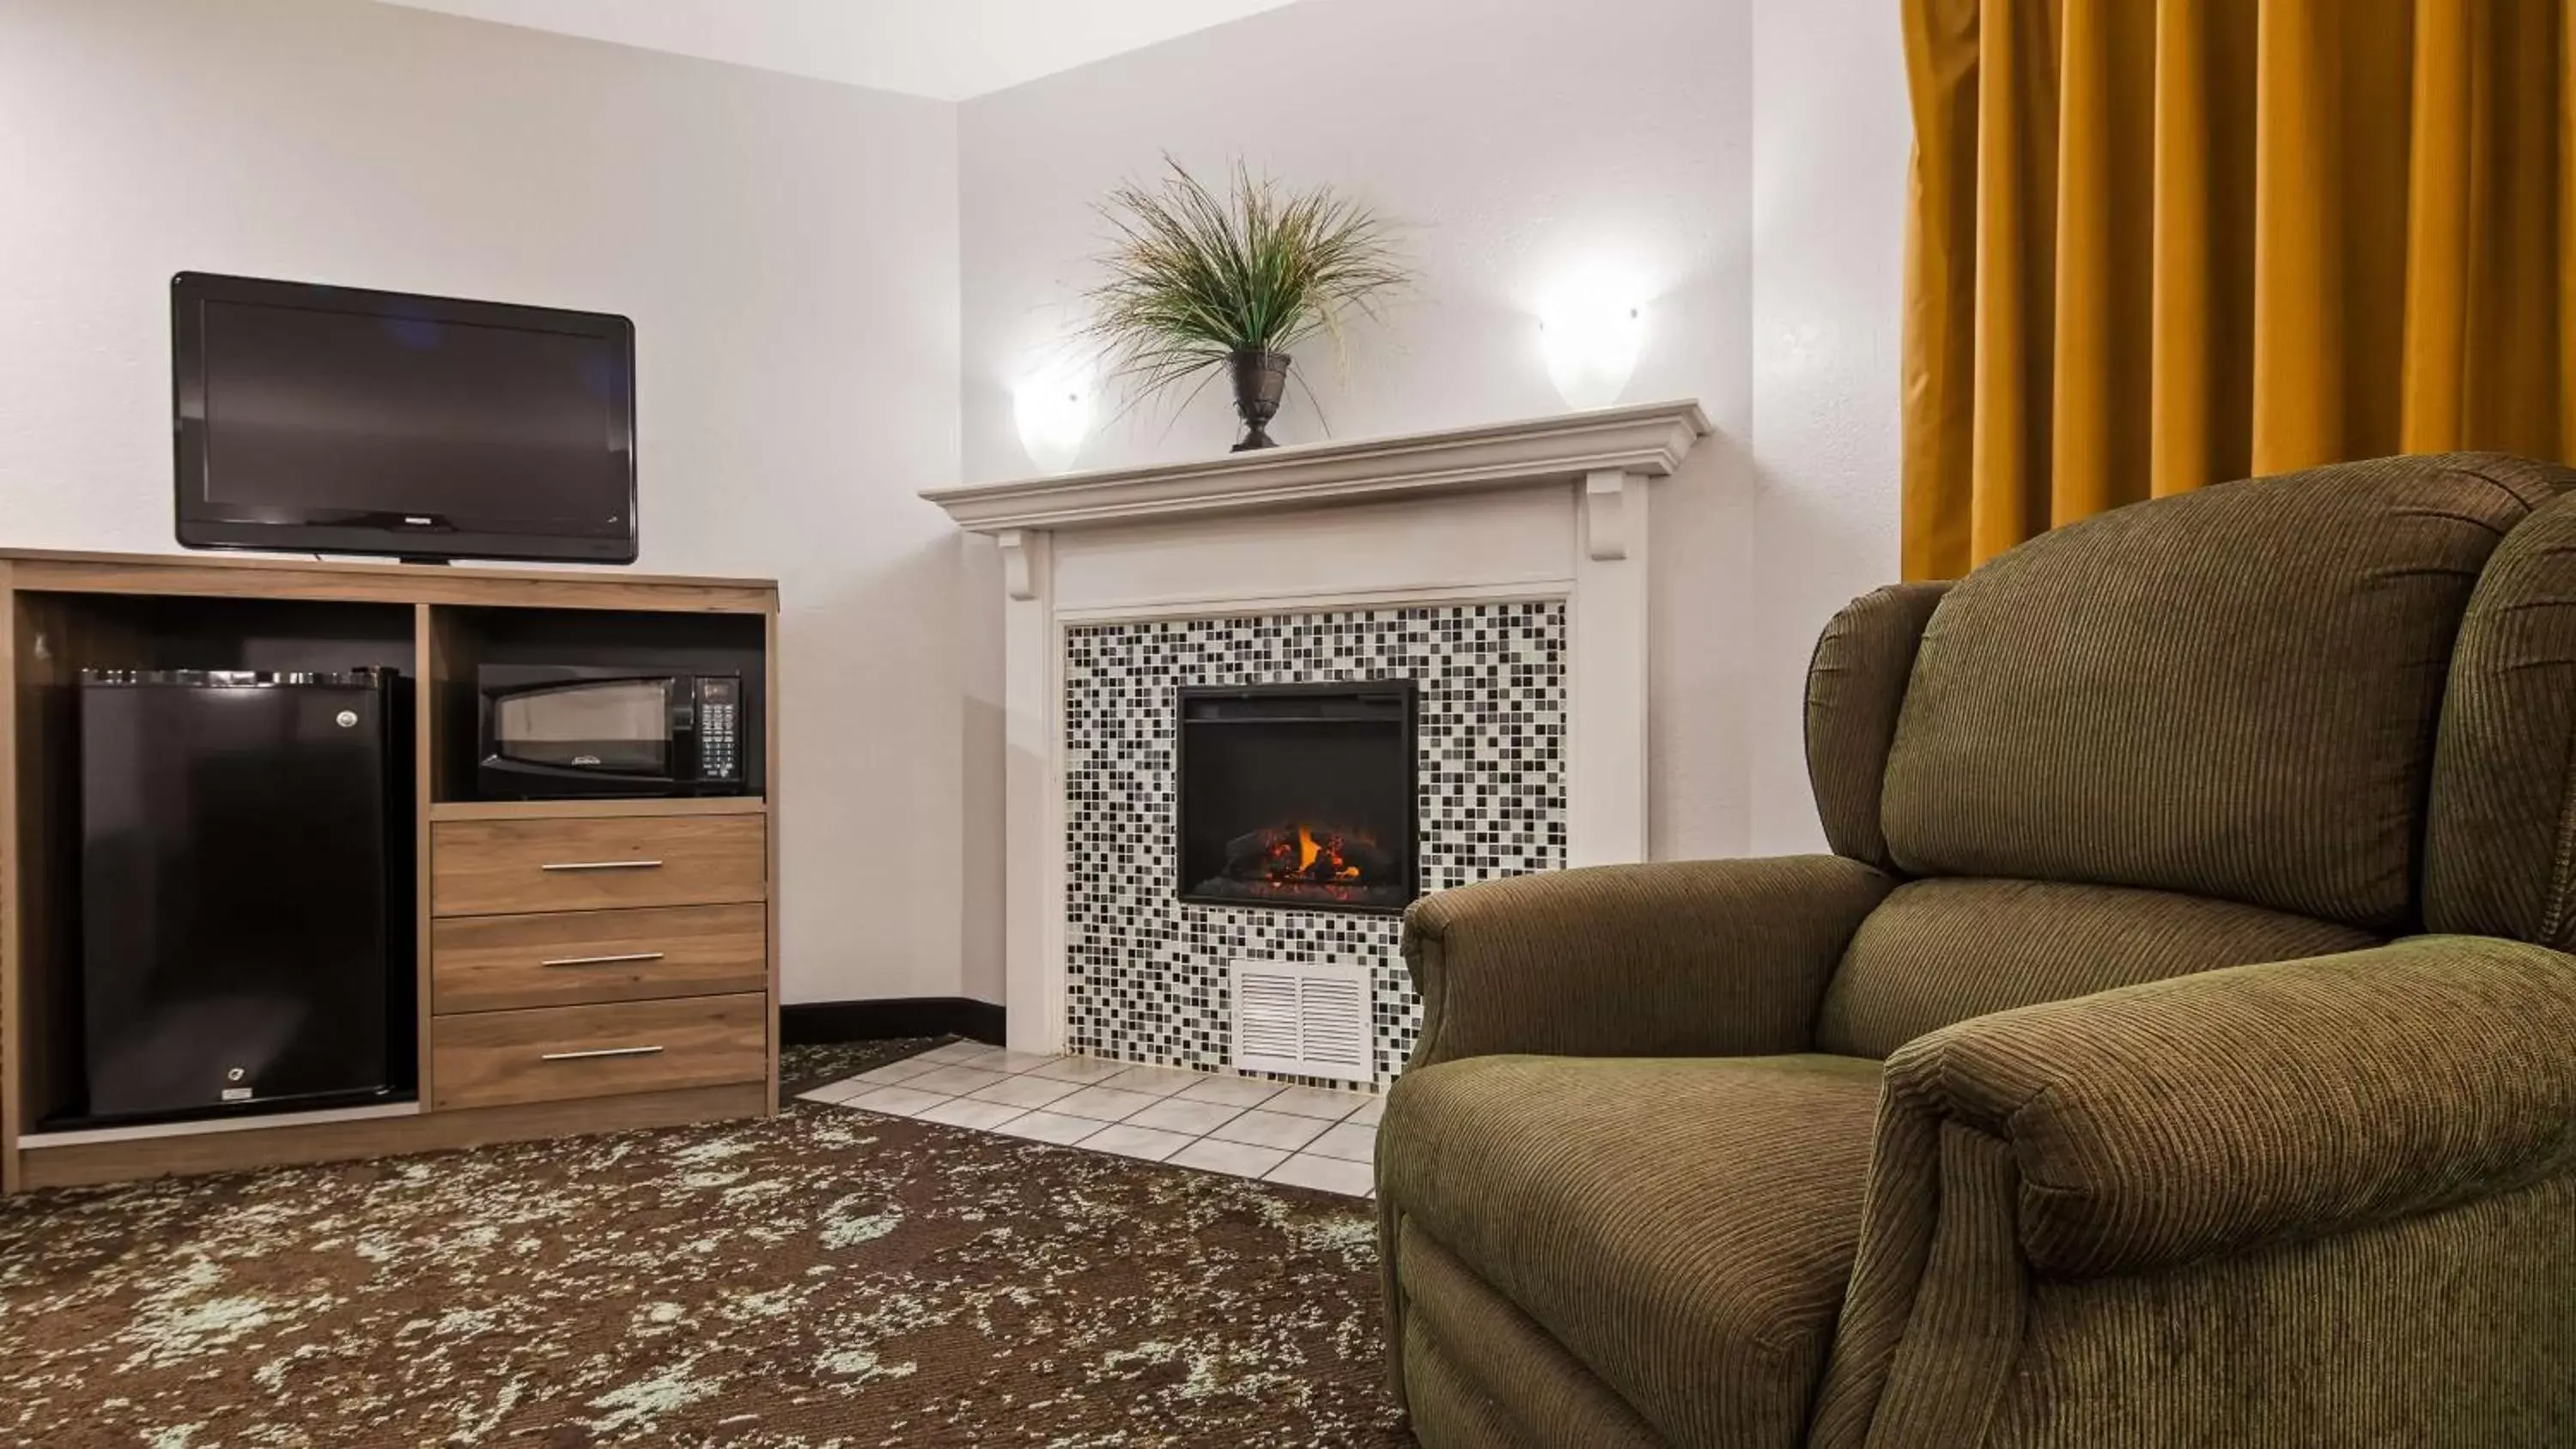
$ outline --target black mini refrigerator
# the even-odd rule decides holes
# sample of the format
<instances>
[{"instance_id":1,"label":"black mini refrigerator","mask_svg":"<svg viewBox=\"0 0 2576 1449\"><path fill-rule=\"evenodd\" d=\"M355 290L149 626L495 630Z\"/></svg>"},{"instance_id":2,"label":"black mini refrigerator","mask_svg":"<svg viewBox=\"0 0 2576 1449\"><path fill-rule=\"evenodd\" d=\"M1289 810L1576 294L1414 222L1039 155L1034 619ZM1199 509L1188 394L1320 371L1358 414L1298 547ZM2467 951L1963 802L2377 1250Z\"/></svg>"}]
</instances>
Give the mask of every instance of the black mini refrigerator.
<instances>
[{"instance_id":1,"label":"black mini refrigerator","mask_svg":"<svg viewBox=\"0 0 2576 1449\"><path fill-rule=\"evenodd\" d=\"M370 1103L409 1092L413 1078L408 787L404 681L384 669L321 673L172 670L84 670L79 686L82 1006L87 1121L99 1123Z\"/></svg>"}]
</instances>

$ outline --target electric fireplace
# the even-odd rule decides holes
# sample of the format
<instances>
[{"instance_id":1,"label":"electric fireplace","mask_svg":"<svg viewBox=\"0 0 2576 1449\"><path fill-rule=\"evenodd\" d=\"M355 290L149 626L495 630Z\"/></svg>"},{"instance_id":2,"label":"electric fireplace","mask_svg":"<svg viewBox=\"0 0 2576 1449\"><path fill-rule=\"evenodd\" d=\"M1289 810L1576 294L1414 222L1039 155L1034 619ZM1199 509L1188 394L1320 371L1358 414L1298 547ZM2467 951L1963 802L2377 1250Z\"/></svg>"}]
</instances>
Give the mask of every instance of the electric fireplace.
<instances>
[{"instance_id":1,"label":"electric fireplace","mask_svg":"<svg viewBox=\"0 0 2576 1449\"><path fill-rule=\"evenodd\" d=\"M1415 683L1410 679L1335 684L1181 688L1178 692L1177 767L1177 894L1185 902L1398 914L1419 894Z\"/></svg>"}]
</instances>

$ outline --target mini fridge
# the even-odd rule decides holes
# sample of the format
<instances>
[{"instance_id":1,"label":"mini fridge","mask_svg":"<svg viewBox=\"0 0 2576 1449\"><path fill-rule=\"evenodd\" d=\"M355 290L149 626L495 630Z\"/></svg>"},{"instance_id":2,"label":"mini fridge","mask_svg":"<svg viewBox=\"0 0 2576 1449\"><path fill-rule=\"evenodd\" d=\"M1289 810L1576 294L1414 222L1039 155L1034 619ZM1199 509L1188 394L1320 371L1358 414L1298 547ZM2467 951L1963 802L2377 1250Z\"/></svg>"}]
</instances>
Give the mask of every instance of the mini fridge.
<instances>
[{"instance_id":1,"label":"mini fridge","mask_svg":"<svg viewBox=\"0 0 2576 1449\"><path fill-rule=\"evenodd\" d=\"M93 1123L363 1104L408 1094L413 1078L408 775L403 682L389 670L314 673L201 670L84 670L79 685L80 948L86 1112Z\"/></svg>"}]
</instances>

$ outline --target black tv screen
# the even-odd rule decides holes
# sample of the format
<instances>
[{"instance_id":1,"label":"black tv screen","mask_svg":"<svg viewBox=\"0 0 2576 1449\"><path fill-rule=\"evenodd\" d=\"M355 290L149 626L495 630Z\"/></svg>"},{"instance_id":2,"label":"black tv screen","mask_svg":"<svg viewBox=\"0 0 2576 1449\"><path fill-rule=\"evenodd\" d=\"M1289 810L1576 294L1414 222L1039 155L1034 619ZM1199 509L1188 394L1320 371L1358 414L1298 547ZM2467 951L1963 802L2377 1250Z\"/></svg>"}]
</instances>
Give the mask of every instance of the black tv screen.
<instances>
[{"instance_id":1,"label":"black tv screen","mask_svg":"<svg viewBox=\"0 0 2576 1449\"><path fill-rule=\"evenodd\" d=\"M172 280L178 541L190 547L626 563L636 558L633 325L621 316L182 272Z\"/></svg>"}]
</instances>

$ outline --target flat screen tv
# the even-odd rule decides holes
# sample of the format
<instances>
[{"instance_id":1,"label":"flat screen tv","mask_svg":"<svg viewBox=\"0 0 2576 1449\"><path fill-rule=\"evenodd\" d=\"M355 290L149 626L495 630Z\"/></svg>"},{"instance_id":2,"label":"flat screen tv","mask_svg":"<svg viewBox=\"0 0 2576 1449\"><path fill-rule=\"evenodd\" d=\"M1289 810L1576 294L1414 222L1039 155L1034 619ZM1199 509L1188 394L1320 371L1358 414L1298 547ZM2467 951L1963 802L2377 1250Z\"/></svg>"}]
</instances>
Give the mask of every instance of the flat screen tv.
<instances>
[{"instance_id":1,"label":"flat screen tv","mask_svg":"<svg viewBox=\"0 0 2576 1449\"><path fill-rule=\"evenodd\" d=\"M172 279L177 540L188 547L392 555L425 560L472 558L631 563L637 556L632 322L621 316L184 272Z\"/></svg>"}]
</instances>

